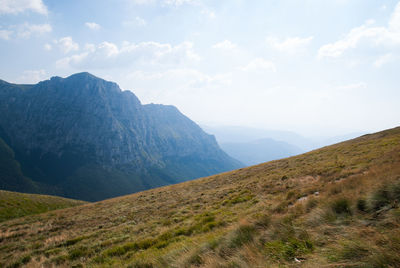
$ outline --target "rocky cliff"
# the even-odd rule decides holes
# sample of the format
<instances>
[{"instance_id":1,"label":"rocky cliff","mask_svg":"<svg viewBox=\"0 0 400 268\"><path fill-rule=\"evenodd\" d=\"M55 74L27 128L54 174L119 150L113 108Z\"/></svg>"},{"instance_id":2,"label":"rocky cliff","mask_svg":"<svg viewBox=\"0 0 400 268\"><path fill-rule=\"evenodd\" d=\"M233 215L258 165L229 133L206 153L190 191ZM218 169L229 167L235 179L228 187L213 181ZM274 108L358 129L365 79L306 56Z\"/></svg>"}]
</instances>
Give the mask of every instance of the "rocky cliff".
<instances>
[{"instance_id":1,"label":"rocky cliff","mask_svg":"<svg viewBox=\"0 0 400 268\"><path fill-rule=\"evenodd\" d=\"M44 193L53 193L69 197L87 200L97 200L222 172L240 167L240 163L226 155L218 146L214 137L205 133L202 129L172 106L150 104L142 105L137 97L130 91L121 91L117 84L100 79L88 73L79 73L66 78L55 77L34 85L17 85L0 81L0 136L20 165L23 175L34 182L33 191L40 191Z\"/></svg>"}]
</instances>

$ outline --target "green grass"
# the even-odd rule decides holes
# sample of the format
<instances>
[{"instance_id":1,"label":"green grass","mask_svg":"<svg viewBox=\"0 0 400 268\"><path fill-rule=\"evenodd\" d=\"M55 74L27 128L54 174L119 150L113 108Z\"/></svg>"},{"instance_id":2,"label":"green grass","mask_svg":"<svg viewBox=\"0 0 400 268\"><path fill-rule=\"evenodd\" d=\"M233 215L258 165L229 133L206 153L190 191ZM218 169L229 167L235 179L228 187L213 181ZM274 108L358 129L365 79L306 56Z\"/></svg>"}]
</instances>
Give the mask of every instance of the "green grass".
<instances>
[{"instance_id":1,"label":"green grass","mask_svg":"<svg viewBox=\"0 0 400 268\"><path fill-rule=\"evenodd\" d=\"M71 207L79 205L85 204L86 202L75 200L52 196L32 194L26 194L6 191L0 190L0 222L24 216L46 212L53 210Z\"/></svg>"}]
</instances>

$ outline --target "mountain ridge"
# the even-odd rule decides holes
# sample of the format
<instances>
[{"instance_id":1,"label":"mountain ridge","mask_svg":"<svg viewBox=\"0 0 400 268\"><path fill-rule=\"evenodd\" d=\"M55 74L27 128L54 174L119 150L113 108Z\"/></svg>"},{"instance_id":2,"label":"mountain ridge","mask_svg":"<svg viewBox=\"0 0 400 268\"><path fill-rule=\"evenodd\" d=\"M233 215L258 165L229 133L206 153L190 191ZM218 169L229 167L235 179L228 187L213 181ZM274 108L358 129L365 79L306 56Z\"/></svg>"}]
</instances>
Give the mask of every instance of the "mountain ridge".
<instances>
[{"instance_id":1,"label":"mountain ridge","mask_svg":"<svg viewBox=\"0 0 400 268\"><path fill-rule=\"evenodd\" d=\"M15 157L20 164L23 173L34 181L47 185L60 195L77 199L97 200L109 197L213 174L226 170L238 168L241 164L227 155L220 149L213 136L207 134L191 120L179 112L176 107L159 105L142 105L139 99L130 91L122 91L116 83L103 80L85 72L72 75L66 78L56 77L31 85L20 86L15 84L4 83L0 84L0 97L3 101L0 105L0 112L5 115L0 120L1 138L15 151ZM102 194L107 186L107 176L112 184L108 194ZM181 164L182 158L187 160Z\"/></svg>"}]
</instances>

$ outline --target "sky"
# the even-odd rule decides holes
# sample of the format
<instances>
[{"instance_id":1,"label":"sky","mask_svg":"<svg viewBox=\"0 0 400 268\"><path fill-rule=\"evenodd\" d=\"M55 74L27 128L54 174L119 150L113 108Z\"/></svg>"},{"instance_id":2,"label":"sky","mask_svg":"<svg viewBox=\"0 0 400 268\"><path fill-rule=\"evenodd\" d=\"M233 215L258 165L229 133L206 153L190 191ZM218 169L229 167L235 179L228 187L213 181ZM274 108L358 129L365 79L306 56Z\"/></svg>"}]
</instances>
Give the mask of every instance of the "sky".
<instances>
[{"instance_id":1,"label":"sky","mask_svg":"<svg viewBox=\"0 0 400 268\"><path fill-rule=\"evenodd\" d=\"M65 77L78 72L86 71L104 79L117 82L123 90L131 90L144 103L157 103L174 105L183 113L199 124L216 126L227 125L294 131L304 135L331 136L355 132L373 132L400 125L400 2L396 0L196 0L115 0L111 1L93 0L0 0L0 79L16 83L34 83L55 76Z\"/></svg>"}]
</instances>

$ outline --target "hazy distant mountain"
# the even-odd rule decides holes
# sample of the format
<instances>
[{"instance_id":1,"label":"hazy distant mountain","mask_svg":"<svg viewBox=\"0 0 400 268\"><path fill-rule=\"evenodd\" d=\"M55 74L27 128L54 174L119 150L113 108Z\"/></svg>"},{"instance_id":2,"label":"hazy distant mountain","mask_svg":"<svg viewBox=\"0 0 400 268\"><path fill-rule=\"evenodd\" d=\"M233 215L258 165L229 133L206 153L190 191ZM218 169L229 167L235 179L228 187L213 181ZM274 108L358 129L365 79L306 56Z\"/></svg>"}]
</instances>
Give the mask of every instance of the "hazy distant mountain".
<instances>
[{"instance_id":1,"label":"hazy distant mountain","mask_svg":"<svg viewBox=\"0 0 400 268\"><path fill-rule=\"evenodd\" d=\"M252 165L260 163L283 158L299 154L318 148L357 137L366 134L361 132L346 134L347 135L328 137L304 137L294 132L275 130L267 130L254 128L234 126L201 126L205 131L216 136L216 138L222 149L231 156L248 165Z\"/></svg>"},{"instance_id":2,"label":"hazy distant mountain","mask_svg":"<svg viewBox=\"0 0 400 268\"><path fill-rule=\"evenodd\" d=\"M220 149L214 137L205 133L199 126L179 112L175 107L154 104L142 105L136 96L129 91L121 91L117 84L100 79L87 73L79 73L66 78L55 77L34 85L15 85L0 80L0 144L0 156L5 160L0 163L0 188L8 190L49 193L85 200L97 200L209 175L241 167L241 163L231 158Z\"/></svg>"},{"instance_id":3,"label":"hazy distant mountain","mask_svg":"<svg viewBox=\"0 0 400 268\"><path fill-rule=\"evenodd\" d=\"M266 139L272 139L276 141L281 141L292 145L306 151L317 148L317 143L310 139L304 137L294 132L277 130L270 130L236 126L208 126L202 125L202 128L208 133L215 135L217 140L219 144L228 143L242 143L253 142L257 140Z\"/></svg>"},{"instance_id":4,"label":"hazy distant mountain","mask_svg":"<svg viewBox=\"0 0 400 268\"><path fill-rule=\"evenodd\" d=\"M269 161L283 158L300 154L305 151L293 145L289 144L285 142L278 141L271 139L261 139L256 141L241 143L221 143L220 145L223 150L231 156L238 160L247 165L253 165Z\"/></svg>"}]
</instances>

